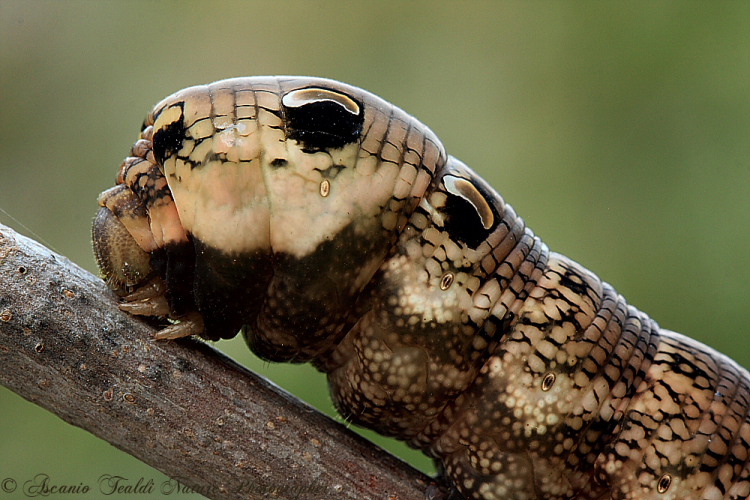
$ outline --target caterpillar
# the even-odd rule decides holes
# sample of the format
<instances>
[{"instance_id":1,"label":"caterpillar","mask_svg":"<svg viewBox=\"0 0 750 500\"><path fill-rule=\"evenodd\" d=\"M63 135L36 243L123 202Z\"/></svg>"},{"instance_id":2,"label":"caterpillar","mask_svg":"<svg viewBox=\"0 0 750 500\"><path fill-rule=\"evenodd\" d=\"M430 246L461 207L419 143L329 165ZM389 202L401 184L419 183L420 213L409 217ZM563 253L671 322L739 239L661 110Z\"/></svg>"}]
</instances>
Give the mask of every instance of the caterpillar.
<instances>
[{"instance_id":1,"label":"caterpillar","mask_svg":"<svg viewBox=\"0 0 750 500\"><path fill-rule=\"evenodd\" d=\"M689 338L664 329L628 303L612 287L570 259L550 251L495 190L446 150L426 126L396 107L363 90L327 79L296 77L251 77L225 80L180 91L159 102L147 116L139 138L118 170L116 185L102 193L93 227L94 251L103 276L121 298L120 309L162 321L159 340L195 335L210 340L230 338L242 331L252 351L270 361L309 362L327 374L334 403L345 419L401 440L433 457L462 497L474 499L534 500L581 499L746 499L750 493L750 374L730 359Z\"/></svg>"}]
</instances>

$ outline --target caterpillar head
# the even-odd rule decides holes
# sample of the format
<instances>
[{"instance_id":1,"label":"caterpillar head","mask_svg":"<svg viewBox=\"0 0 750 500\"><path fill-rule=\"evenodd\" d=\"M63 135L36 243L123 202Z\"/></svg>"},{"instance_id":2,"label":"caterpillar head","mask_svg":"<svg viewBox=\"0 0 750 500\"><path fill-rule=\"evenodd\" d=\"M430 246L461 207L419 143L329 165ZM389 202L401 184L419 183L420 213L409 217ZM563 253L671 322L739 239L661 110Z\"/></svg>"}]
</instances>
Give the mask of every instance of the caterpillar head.
<instances>
[{"instance_id":1,"label":"caterpillar head","mask_svg":"<svg viewBox=\"0 0 750 500\"><path fill-rule=\"evenodd\" d=\"M158 103L146 119L140 137L121 166L115 187L100 195L100 212L94 223L94 248L102 272L125 299L124 308L134 313L169 317L181 321L160 333L166 337L198 334L209 339L228 338L244 328L252 347L267 358L305 360L335 343L351 320L357 298L377 270L446 157L441 145L426 127L397 108L360 89L325 79L282 77L258 77L226 80L183 90Z\"/></svg>"},{"instance_id":2,"label":"caterpillar head","mask_svg":"<svg viewBox=\"0 0 750 500\"><path fill-rule=\"evenodd\" d=\"M94 250L97 263L103 276L110 287L120 294L125 294L127 290L138 286L145 282L152 274L150 254L141 248L122 222L109 209L102 207L98 212L93 224L92 235Z\"/></svg>"}]
</instances>

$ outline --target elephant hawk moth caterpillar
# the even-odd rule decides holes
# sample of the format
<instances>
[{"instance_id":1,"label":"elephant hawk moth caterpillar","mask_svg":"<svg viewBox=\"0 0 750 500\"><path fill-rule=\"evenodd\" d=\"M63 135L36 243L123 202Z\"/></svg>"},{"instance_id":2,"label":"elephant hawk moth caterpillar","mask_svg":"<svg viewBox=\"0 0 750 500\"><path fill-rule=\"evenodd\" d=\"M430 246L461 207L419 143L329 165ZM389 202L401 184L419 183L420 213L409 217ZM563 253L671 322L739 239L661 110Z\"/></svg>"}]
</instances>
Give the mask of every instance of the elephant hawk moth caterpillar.
<instances>
[{"instance_id":1,"label":"elephant hawk moth caterpillar","mask_svg":"<svg viewBox=\"0 0 750 500\"><path fill-rule=\"evenodd\" d=\"M102 192L92 234L97 261L110 286L121 296L123 311L173 321L156 335L164 339L195 335L211 340L230 338L242 330L251 349L267 361L311 362L328 375L334 404L347 420L402 440L432 456L462 496L478 499L746 499L750 493L750 374L730 359L695 341L663 329L598 278L568 258L550 251L493 189L460 161L447 155L438 138L418 120L368 92L332 80L296 77L235 78L179 91L156 105L145 120L139 139L119 169L115 187Z\"/></svg>"}]
</instances>

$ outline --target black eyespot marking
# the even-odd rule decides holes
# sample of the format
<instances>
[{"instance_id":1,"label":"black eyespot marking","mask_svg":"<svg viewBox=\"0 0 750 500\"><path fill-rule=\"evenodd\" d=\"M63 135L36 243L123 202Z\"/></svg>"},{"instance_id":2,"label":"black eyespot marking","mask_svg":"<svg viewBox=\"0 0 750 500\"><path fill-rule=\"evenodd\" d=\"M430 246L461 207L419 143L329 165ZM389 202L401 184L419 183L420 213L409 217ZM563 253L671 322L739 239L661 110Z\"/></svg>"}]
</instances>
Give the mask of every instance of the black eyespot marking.
<instances>
[{"instance_id":1,"label":"black eyespot marking","mask_svg":"<svg viewBox=\"0 0 750 500\"><path fill-rule=\"evenodd\" d=\"M481 191L477 185L466 179L449 175L446 175L443 180L448 196L443 211L446 217L445 226L451 237L466 244L471 248L477 248L487 237L496 225L500 217L492 206L487 202L487 194Z\"/></svg>"},{"instance_id":2,"label":"black eyespot marking","mask_svg":"<svg viewBox=\"0 0 750 500\"><path fill-rule=\"evenodd\" d=\"M289 92L282 99L282 104L284 108L287 122L287 137L300 142L307 149L315 151L333 148L340 148L357 140L361 134L364 118L362 106L349 96L335 91L321 88L307 88Z\"/></svg>"},{"instance_id":3,"label":"black eyespot marking","mask_svg":"<svg viewBox=\"0 0 750 500\"><path fill-rule=\"evenodd\" d=\"M154 156L158 163L163 165L166 158L175 154L180 150L186 133L181 114L180 118L155 132L153 138L153 150Z\"/></svg>"},{"instance_id":4,"label":"black eyespot marking","mask_svg":"<svg viewBox=\"0 0 750 500\"><path fill-rule=\"evenodd\" d=\"M282 158L274 158L276 159L272 160L270 164L272 167L279 168L285 167L288 163L286 159Z\"/></svg>"}]
</instances>

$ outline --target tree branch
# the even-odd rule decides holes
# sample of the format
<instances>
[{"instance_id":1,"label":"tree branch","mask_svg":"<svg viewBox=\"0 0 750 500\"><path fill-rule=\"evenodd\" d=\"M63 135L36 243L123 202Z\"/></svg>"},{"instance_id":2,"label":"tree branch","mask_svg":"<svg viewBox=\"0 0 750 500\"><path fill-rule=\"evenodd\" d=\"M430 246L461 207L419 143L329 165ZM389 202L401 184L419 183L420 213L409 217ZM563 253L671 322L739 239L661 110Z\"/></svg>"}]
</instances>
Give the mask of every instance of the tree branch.
<instances>
[{"instance_id":1,"label":"tree branch","mask_svg":"<svg viewBox=\"0 0 750 500\"><path fill-rule=\"evenodd\" d=\"M275 498L423 499L430 479L257 375L241 367L205 343L189 339L171 342L152 341L153 328L118 310L114 296L98 278L41 245L0 224L0 382L18 394L120 448L195 491L213 499L249 499Z\"/></svg>"}]
</instances>

